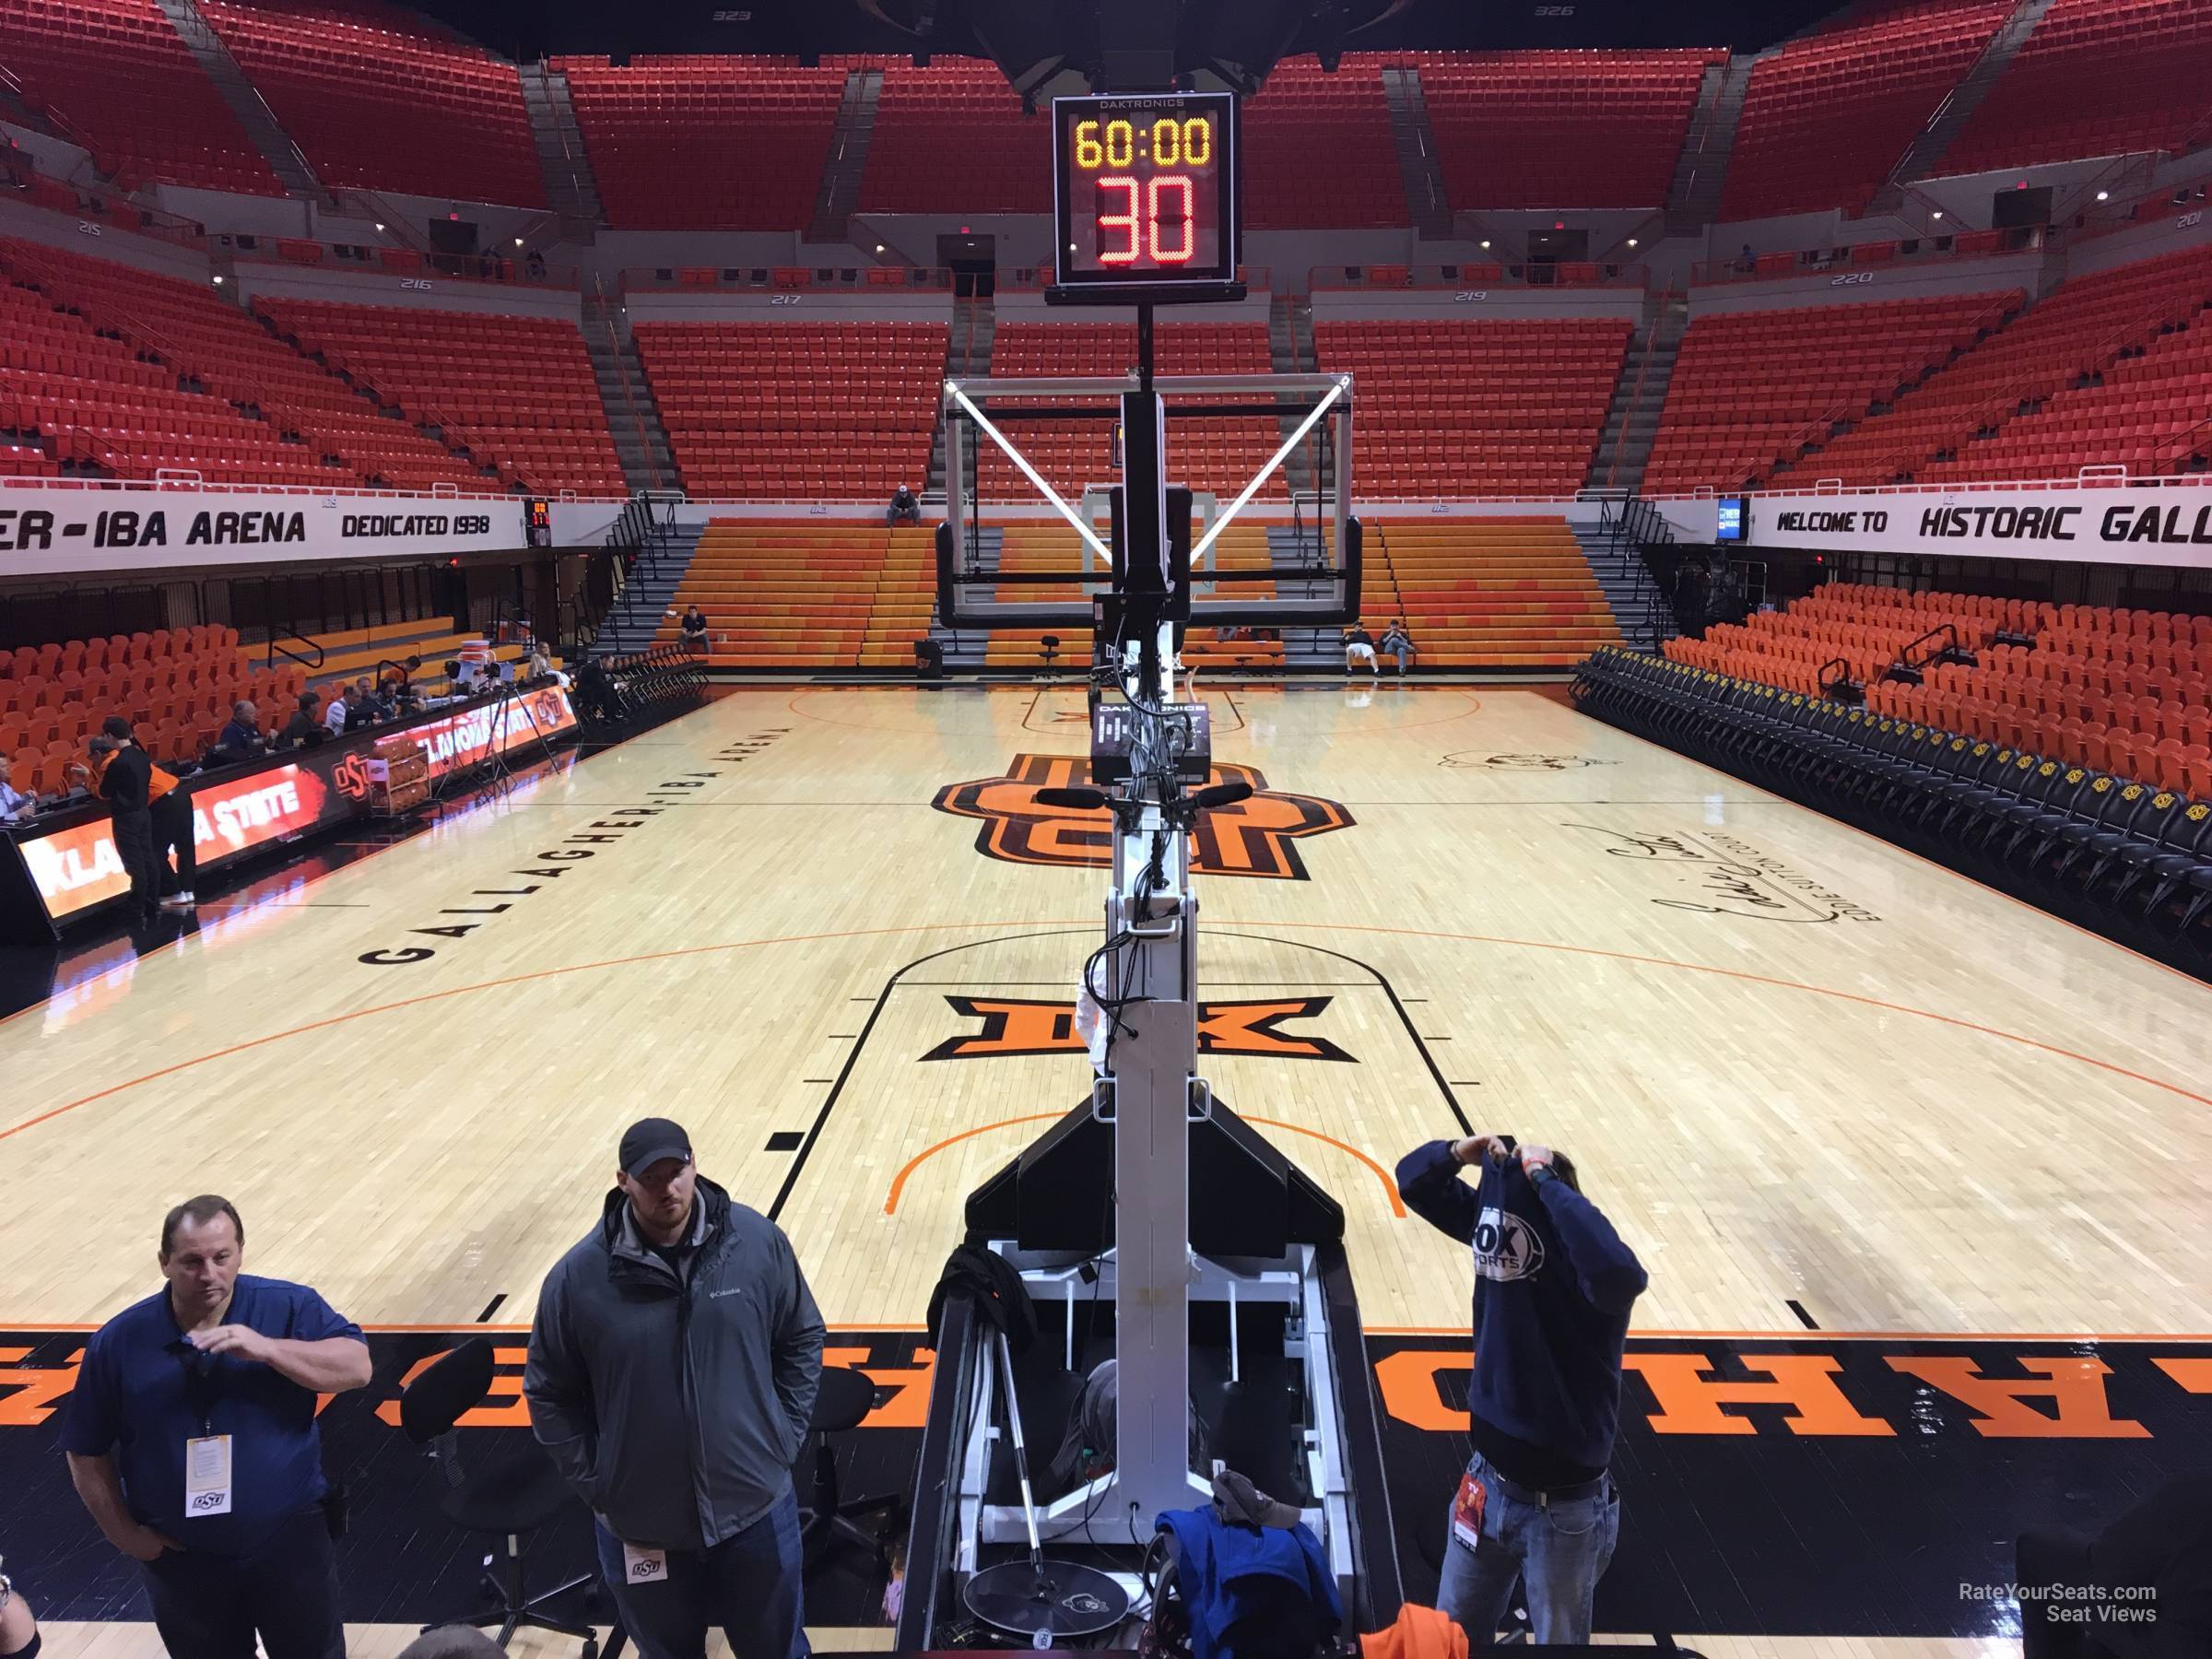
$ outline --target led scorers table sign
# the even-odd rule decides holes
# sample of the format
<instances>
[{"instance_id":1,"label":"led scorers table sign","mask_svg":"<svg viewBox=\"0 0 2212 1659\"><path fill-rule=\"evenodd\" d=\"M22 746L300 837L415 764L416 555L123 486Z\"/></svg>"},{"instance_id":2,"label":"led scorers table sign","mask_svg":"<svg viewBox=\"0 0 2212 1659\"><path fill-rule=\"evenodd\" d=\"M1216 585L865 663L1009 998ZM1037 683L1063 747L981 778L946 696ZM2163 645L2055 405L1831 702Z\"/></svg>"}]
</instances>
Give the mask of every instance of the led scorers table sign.
<instances>
[{"instance_id":1,"label":"led scorers table sign","mask_svg":"<svg viewBox=\"0 0 2212 1659\"><path fill-rule=\"evenodd\" d=\"M1236 282L1240 241L1236 100L1226 92L1064 98L1053 100L1056 284L1066 298L1157 292L1157 297L1206 297Z\"/></svg>"}]
</instances>

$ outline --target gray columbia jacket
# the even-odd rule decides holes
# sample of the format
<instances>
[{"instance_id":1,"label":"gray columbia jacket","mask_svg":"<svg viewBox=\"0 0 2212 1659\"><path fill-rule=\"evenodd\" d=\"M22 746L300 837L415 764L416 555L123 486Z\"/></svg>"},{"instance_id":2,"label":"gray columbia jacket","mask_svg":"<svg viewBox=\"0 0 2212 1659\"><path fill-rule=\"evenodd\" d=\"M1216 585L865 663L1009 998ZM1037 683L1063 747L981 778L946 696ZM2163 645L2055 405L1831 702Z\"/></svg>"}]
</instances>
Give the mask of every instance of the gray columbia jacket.
<instances>
[{"instance_id":1,"label":"gray columbia jacket","mask_svg":"<svg viewBox=\"0 0 2212 1659\"><path fill-rule=\"evenodd\" d=\"M524 1389L534 1432L563 1476L619 1539L649 1547L699 1549L721 1543L766 1513L791 1488L790 1467L802 1448L818 1385L825 1328L787 1238L776 1225L701 1178L681 1278L641 1241L624 1194L610 1192L600 1225L564 1256L544 1282L530 1339Z\"/></svg>"}]
</instances>

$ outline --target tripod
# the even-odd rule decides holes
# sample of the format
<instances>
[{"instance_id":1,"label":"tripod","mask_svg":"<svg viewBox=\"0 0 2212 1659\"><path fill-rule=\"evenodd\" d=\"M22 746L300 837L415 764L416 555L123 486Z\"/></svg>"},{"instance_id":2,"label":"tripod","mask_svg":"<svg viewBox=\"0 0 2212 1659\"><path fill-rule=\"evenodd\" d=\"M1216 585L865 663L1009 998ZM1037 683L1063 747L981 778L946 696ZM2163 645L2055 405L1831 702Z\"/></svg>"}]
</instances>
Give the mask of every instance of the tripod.
<instances>
[{"instance_id":1,"label":"tripod","mask_svg":"<svg viewBox=\"0 0 2212 1659\"><path fill-rule=\"evenodd\" d=\"M523 719L528 722L538 753L550 765L554 758L544 729L536 720L532 701L513 682L503 682L500 694L488 707L488 716L490 742L485 765L485 773L478 786L488 794L503 794L512 789L515 772L502 740L513 721L515 709L519 706ZM457 768L440 778L431 792L433 798L442 800L448 788L470 768Z\"/></svg>"}]
</instances>

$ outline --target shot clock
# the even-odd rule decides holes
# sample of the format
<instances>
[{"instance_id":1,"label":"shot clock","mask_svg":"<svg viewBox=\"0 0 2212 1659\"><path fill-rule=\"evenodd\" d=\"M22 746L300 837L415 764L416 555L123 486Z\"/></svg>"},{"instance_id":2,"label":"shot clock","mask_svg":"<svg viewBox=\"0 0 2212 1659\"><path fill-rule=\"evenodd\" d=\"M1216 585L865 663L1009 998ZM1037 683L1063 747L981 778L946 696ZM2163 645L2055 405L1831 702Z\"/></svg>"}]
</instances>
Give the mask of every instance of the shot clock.
<instances>
[{"instance_id":1,"label":"shot clock","mask_svg":"<svg viewBox=\"0 0 2212 1659\"><path fill-rule=\"evenodd\" d=\"M1226 92L1062 98L1053 100L1055 210L1055 276L1066 298L1153 290L1157 297L1199 297L1198 290L1221 288L1235 282L1238 265L1237 128L1235 100Z\"/></svg>"}]
</instances>

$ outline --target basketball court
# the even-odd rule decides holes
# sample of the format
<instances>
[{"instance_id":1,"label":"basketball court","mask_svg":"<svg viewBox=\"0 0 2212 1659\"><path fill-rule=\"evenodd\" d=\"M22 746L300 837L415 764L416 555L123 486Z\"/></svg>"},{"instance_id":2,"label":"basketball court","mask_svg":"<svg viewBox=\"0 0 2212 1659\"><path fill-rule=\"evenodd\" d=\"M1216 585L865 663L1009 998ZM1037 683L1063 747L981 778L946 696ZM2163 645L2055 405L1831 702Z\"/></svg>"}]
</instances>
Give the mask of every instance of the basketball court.
<instances>
[{"instance_id":1,"label":"basketball court","mask_svg":"<svg viewBox=\"0 0 2212 1659\"><path fill-rule=\"evenodd\" d=\"M1427 1531L1428 1488L1399 1471L1457 1466L1471 1277L1464 1251L1403 1210L1390 1171L1420 1141L1492 1128L1564 1147L1652 1274L1636 1312L1623 1416L1627 1531L1598 1605L1600 1630L1693 1639L1710 1654L1980 1653L1990 1608L1933 1606L1912 1586L2008 1575L2002 1508L2087 1467L2131 1486L2205 1445L2191 1395L2212 1390L2212 1214L2198 1174L2212 1159L2204 985L1795 806L1643 743L1532 688L1371 685L1206 686L1218 768L1247 768L1259 794L1214 816L1200 846L1202 1066L1214 1089L1335 1196L1382 1395L1400 1539ZM583 761L565 760L435 830L320 877L203 909L197 934L111 964L15 1018L0 1252L12 1265L1 1315L0 1438L48 1460L50 1381L86 1331L154 1287L153 1234L165 1207L195 1191L226 1193L247 1218L250 1270L301 1280L391 1336L526 1326L542 1273L594 1219L622 1126L653 1110L689 1126L703 1171L789 1231L838 1345L909 1386L870 1422L890 1435L918 1428L927 1376L924 1311L969 1194L1086 1093L1090 1070L1068 1020L1077 971L1096 940L1102 818L1038 806L1034 790L1082 776L1088 735L1080 684L930 689L746 688ZM62 1653L155 1652L144 1627L68 1624L89 1608L57 1607ZM1764 1594L1726 1535L1749 1529L1780 1551ZM1845 1544L1862 1622L1821 1590ZM1908 1478L1917 1500L1874 1530L1864 1516ZM1801 1534L1775 1545L1764 1512Z\"/></svg>"}]
</instances>

